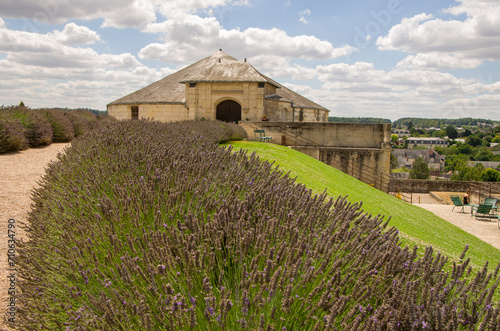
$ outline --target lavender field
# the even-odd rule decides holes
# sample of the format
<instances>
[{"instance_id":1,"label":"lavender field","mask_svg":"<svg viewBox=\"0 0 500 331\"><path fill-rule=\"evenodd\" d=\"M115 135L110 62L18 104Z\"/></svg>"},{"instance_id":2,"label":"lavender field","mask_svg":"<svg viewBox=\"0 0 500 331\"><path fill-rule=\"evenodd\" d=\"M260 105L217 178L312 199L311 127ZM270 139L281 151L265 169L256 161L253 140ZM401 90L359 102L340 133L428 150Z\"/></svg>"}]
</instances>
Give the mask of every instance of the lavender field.
<instances>
[{"instance_id":1,"label":"lavender field","mask_svg":"<svg viewBox=\"0 0 500 331\"><path fill-rule=\"evenodd\" d=\"M18 259L21 295L18 299L18 321L13 327L22 330L418 330L500 330L500 306L493 301L500 279L500 265L474 272L463 252L461 263L450 266L446 257L428 248L424 256L418 256L415 248L403 247L396 231L380 218L363 214L359 203L353 204L341 197L334 199L315 194L254 154L219 147L217 143L246 137L240 127L215 121L187 122L167 124L147 121L124 121L108 122L73 141L70 149L50 166L34 196L34 209L29 216L29 242L20 244Z\"/></svg>"}]
</instances>

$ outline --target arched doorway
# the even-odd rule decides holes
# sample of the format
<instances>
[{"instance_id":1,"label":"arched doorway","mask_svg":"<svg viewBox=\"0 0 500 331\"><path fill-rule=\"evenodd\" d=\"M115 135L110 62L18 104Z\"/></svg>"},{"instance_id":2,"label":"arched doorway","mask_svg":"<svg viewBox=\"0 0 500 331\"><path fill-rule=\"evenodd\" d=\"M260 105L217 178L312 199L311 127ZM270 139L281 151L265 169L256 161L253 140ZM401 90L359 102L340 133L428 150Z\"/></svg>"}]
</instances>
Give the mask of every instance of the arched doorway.
<instances>
[{"instance_id":1,"label":"arched doorway","mask_svg":"<svg viewBox=\"0 0 500 331\"><path fill-rule=\"evenodd\" d=\"M216 119L221 121L237 123L237 122L241 121L241 105L236 102L232 100L227 100L222 102L217 106Z\"/></svg>"}]
</instances>

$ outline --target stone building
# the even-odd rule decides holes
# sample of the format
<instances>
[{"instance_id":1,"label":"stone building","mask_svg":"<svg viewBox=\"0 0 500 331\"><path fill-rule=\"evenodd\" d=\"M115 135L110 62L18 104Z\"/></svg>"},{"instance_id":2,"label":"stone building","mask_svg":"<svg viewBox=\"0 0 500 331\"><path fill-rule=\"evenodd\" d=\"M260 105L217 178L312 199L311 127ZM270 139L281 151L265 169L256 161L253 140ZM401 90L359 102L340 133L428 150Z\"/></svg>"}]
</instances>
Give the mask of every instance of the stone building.
<instances>
[{"instance_id":1,"label":"stone building","mask_svg":"<svg viewBox=\"0 0 500 331\"><path fill-rule=\"evenodd\" d=\"M448 147L449 144L448 141L442 138L432 137L409 137L411 138L407 138L407 142L408 148L424 147L430 149L437 147Z\"/></svg>"},{"instance_id":2,"label":"stone building","mask_svg":"<svg viewBox=\"0 0 500 331\"><path fill-rule=\"evenodd\" d=\"M245 60L239 61L220 50L218 52L154 83L119 99L107 105L108 114L118 119L125 119L148 118L166 122L188 120L215 119L229 122L252 121L260 121L265 114L269 121L290 122L327 122L329 110L298 94L259 72Z\"/></svg>"},{"instance_id":3,"label":"stone building","mask_svg":"<svg viewBox=\"0 0 500 331\"><path fill-rule=\"evenodd\" d=\"M427 150L417 149L394 149L392 153L397 158L399 167L405 166L409 169L413 168L413 164L418 157L422 157L427 164L430 171L443 172L445 167L445 156L441 155L432 149Z\"/></svg>"}]
</instances>

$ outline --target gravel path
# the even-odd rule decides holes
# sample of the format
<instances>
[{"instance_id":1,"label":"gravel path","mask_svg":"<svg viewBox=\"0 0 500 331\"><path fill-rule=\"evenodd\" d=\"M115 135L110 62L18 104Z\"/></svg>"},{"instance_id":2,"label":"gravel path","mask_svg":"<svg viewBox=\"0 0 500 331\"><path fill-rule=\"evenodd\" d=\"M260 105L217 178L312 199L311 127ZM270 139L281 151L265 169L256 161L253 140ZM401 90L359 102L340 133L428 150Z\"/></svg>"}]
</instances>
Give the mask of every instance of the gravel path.
<instances>
[{"instance_id":1,"label":"gravel path","mask_svg":"<svg viewBox=\"0 0 500 331\"><path fill-rule=\"evenodd\" d=\"M0 267L0 303L1 307L0 330L8 330L3 321L4 313L7 312L7 304L9 299L8 290L10 283L6 277L10 274L7 256L8 234L8 229L9 219L15 219L15 238L18 240L25 239L25 235L20 226L22 222L25 222L31 203L31 192L33 188L38 186L37 182L44 173L44 169L49 162L57 160L57 154L71 144L68 143L56 143L43 148L30 149L20 152L5 154L0 154Z\"/></svg>"}]
</instances>

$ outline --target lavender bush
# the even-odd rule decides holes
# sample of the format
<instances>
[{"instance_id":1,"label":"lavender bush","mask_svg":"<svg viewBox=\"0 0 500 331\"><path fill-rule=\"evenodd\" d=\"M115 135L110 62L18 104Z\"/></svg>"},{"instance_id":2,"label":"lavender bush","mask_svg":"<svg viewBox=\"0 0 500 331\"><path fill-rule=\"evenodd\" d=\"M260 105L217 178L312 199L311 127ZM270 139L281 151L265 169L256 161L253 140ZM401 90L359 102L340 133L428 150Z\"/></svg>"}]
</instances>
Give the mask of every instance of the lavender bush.
<instances>
[{"instance_id":1,"label":"lavender bush","mask_svg":"<svg viewBox=\"0 0 500 331\"><path fill-rule=\"evenodd\" d=\"M25 137L25 129L19 119L15 117L13 112L8 109L1 107L0 110L0 153L4 153L13 152L28 148L28 141Z\"/></svg>"},{"instance_id":2,"label":"lavender bush","mask_svg":"<svg viewBox=\"0 0 500 331\"><path fill-rule=\"evenodd\" d=\"M29 217L29 242L20 244L18 263L22 293L19 298L18 322L13 327L23 330L55 329L72 330L372 330L444 330L471 329L496 330L500 328L500 307L493 301L499 281L499 265L491 273L486 266L482 270L473 271L463 253L461 263L449 265L448 259L428 247L424 256L418 256L416 250L401 246L396 228L389 229L382 217L363 214L361 203L351 204L344 198L329 199L324 195L316 195L255 155L219 148L216 143L240 135L232 126L210 121L167 124L143 121L113 122L76 140L70 149L48 168L40 187L34 194L34 208Z\"/></svg>"},{"instance_id":3,"label":"lavender bush","mask_svg":"<svg viewBox=\"0 0 500 331\"><path fill-rule=\"evenodd\" d=\"M70 120L69 112L62 109L42 109L42 111L52 126L53 134L52 138L53 142L69 142L75 137L75 133L74 128Z\"/></svg>"},{"instance_id":4,"label":"lavender bush","mask_svg":"<svg viewBox=\"0 0 500 331\"><path fill-rule=\"evenodd\" d=\"M35 147L47 145L51 143L53 134L52 127L49 122L43 114L43 113L38 110L28 108L24 106L17 106L15 107L9 107L5 110L12 112L15 117L19 119L24 128L24 134L29 143L29 147Z\"/></svg>"},{"instance_id":5,"label":"lavender bush","mask_svg":"<svg viewBox=\"0 0 500 331\"><path fill-rule=\"evenodd\" d=\"M77 110L73 110L66 113L69 115L69 119L74 129L74 134L76 138L84 134L93 128L98 127L99 123L95 114L87 110L81 109Z\"/></svg>"}]
</instances>

